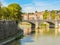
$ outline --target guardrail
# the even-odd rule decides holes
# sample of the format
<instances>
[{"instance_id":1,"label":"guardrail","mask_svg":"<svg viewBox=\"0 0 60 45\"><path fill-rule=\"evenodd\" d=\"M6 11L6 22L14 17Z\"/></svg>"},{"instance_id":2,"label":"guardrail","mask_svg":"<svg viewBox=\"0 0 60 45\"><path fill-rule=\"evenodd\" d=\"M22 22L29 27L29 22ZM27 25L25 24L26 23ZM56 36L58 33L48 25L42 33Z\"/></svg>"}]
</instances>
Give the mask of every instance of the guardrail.
<instances>
[{"instance_id":1,"label":"guardrail","mask_svg":"<svg viewBox=\"0 0 60 45\"><path fill-rule=\"evenodd\" d=\"M18 27L15 21L9 21L11 20L5 21L1 21L0 19L0 41L9 37L17 33L18 31Z\"/></svg>"}]
</instances>

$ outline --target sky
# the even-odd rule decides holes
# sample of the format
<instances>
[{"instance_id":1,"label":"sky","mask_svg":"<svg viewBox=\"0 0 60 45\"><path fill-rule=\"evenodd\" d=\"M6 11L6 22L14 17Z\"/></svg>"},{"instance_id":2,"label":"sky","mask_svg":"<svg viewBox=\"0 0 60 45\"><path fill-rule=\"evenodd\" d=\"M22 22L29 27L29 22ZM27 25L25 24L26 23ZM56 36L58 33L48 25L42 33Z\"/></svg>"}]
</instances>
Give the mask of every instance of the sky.
<instances>
[{"instance_id":1,"label":"sky","mask_svg":"<svg viewBox=\"0 0 60 45\"><path fill-rule=\"evenodd\" d=\"M14 3L18 3L22 8L22 12L26 12L26 13L38 11L41 12L39 11L50 10L60 10L60 0L1 0L1 1L3 5L3 6L7 6L9 4Z\"/></svg>"}]
</instances>

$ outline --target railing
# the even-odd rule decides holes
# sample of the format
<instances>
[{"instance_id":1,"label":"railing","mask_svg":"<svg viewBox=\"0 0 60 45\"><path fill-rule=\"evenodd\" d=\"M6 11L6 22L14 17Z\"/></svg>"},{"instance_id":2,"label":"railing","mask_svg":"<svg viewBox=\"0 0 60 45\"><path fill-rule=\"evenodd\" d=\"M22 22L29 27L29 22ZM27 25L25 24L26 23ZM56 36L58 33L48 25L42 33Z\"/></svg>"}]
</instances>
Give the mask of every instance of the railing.
<instances>
[{"instance_id":1,"label":"railing","mask_svg":"<svg viewBox=\"0 0 60 45\"><path fill-rule=\"evenodd\" d=\"M39 22L49 22L54 24L57 23L55 22L60 23L60 20L21 20L24 22L29 22L33 23L37 22L41 23Z\"/></svg>"},{"instance_id":2,"label":"railing","mask_svg":"<svg viewBox=\"0 0 60 45\"><path fill-rule=\"evenodd\" d=\"M16 25L15 21L1 21L0 19L0 40L1 40L10 36L14 34L18 31L17 24Z\"/></svg>"}]
</instances>

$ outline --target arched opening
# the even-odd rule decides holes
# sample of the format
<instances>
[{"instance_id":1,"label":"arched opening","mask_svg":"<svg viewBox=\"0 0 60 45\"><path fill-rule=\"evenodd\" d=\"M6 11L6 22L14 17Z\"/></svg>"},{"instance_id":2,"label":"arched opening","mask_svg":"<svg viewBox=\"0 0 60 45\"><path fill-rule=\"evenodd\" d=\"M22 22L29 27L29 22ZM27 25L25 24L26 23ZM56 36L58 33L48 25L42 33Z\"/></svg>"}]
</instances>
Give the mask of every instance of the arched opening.
<instances>
[{"instance_id":1,"label":"arched opening","mask_svg":"<svg viewBox=\"0 0 60 45\"><path fill-rule=\"evenodd\" d=\"M49 28L55 28L55 24L51 22L46 21L48 22L46 23L49 23Z\"/></svg>"},{"instance_id":2,"label":"arched opening","mask_svg":"<svg viewBox=\"0 0 60 45\"><path fill-rule=\"evenodd\" d=\"M31 33L35 32L35 24L31 22L29 22L31 25Z\"/></svg>"},{"instance_id":3,"label":"arched opening","mask_svg":"<svg viewBox=\"0 0 60 45\"><path fill-rule=\"evenodd\" d=\"M24 33L28 33L28 34L34 31L35 29L35 24L34 24L30 22L20 22L18 25L18 27L24 30Z\"/></svg>"},{"instance_id":4,"label":"arched opening","mask_svg":"<svg viewBox=\"0 0 60 45\"><path fill-rule=\"evenodd\" d=\"M49 23L45 22L43 22L39 24L39 26L40 30L46 31L45 30L49 31Z\"/></svg>"}]
</instances>

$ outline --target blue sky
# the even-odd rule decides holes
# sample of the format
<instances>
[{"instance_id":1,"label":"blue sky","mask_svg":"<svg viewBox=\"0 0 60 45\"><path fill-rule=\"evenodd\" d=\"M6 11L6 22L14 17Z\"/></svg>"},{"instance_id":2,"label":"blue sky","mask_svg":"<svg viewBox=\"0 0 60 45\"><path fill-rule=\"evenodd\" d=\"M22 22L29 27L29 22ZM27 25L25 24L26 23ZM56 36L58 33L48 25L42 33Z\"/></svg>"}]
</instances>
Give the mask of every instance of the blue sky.
<instances>
[{"instance_id":1,"label":"blue sky","mask_svg":"<svg viewBox=\"0 0 60 45\"><path fill-rule=\"evenodd\" d=\"M6 6L11 3L16 3L20 4L21 8L22 6L22 11L24 12L28 12L26 13L31 12L39 11L50 10L60 10L60 0L1 0L1 2L2 2L4 6Z\"/></svg>"}]
</instances>

